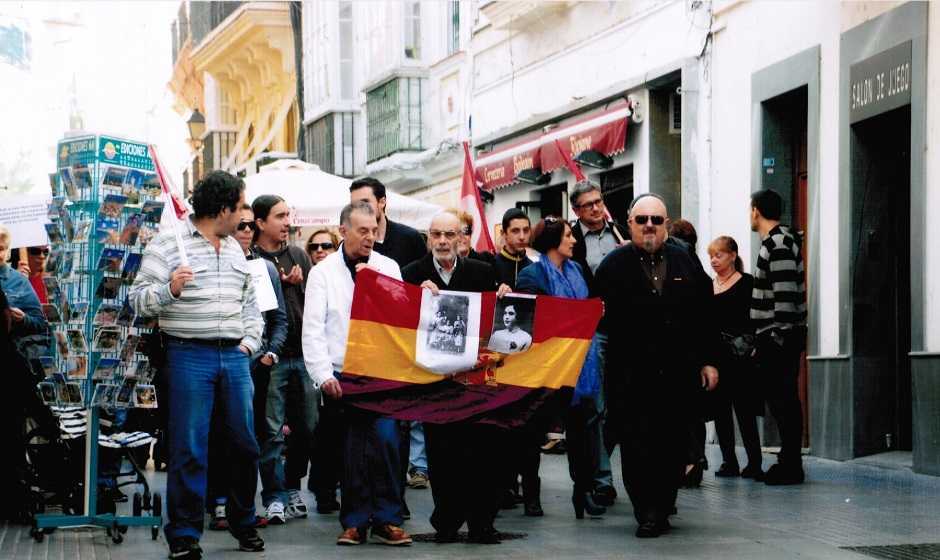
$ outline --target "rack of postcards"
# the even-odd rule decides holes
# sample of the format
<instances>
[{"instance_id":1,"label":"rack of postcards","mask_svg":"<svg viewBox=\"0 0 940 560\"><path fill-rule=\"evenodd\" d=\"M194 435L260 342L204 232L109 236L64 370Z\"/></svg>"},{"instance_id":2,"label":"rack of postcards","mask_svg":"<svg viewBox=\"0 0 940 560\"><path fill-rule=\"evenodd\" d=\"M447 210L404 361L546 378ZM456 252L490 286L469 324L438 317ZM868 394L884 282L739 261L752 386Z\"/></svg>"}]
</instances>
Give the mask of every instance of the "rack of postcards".
<instances>
[{"instance_id":1,"label":"rack of postcards","mask_svg":"<svg viewBox=\"0 0 940 560\"><path fill-rule=\"evenodd\" d=\"M46 225L51 247L45 280L49 303L42 305L54 337L53 352L42 360L46 377L38 386L43 400L57 411L67 407L87 409L88 425L86 451L84 523L120 529L130 525L151 525L153 517L118 517L95 514L95 493L97 472L98 415L120 409L157 407L157 394L152 382L154 373L146 357L137 350L142 338L156 324L135 315L127 296L141 264L143 250L157 232L164 207L161 188L147 144L101 135L94 135L60 140L57 152L58 176L49 210L50 223ZM38 516L38 528L76 525L75 516Z\"/></svg>"}]
</instances>

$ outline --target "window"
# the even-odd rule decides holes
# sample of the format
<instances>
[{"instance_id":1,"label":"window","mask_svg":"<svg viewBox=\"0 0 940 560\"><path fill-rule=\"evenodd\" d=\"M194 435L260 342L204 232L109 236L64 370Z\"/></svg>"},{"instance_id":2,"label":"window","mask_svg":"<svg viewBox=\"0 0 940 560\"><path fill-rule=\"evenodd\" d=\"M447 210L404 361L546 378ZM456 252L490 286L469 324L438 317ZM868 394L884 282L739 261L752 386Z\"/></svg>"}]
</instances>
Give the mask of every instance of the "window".
<instances>
[{"instance_id":1,"label":"window","mask_svg":"<svg viewBox=\"0 0 940 560\"><path fill-rule=\"evenodd\" d=\"M420 2L415 0L404 2L403 7L405 12L404 17L404 54L407 59L418 60L421 54L420 13Z\"/></svg>"},{"instance_id":2,"label":"window","mask_svg":"<svg viewBox=\"0 0 940 560\"><path fill-rule=\"evenodd\" d=\"M355 98L353 70L353 8L351 0L341 0L339 4L339 60L340 82L340 98L344 100L351 100Z\"/></svg>"},{"instance_id":3,"label":"window","mask_svg":"<svg viewBox=\"0 0 940 560\"><path fill-rule=\"evenodd\" d=\"M237 113L231 101L229 94L220 86L218 89L218 106L219 124L223 126L237 126Z\"/></svg>"},{"instance_id":4,"label":"window","mask_svg":"<svg viewBox=\"0 0 940 560\"><path fill-rule=\"evenodd\" d=\"M459 4L459 0L451 0L447 2L447 23L448 27L447 54L450 55L455 53L460 50L460 27Z\"/></svg>"},{"instance_id":5,"label":"window","mask_svg":"<svg viewBox=\"0 0 940 560\"><path fill-rule=\"evenodd\" d=\"M355 163L355 125L358 114L351 112L330 113L307 126L307 132L305 136L306 145L307 161L317 165L326 172L348 177L356 175L357 171Z\"/></svg>"},{"instance_id":6,"label":"window","mask_svg":"<svg viewBox=\"0 0 940 560\"><path fill-rule=\"evenodd\" d=\"M423 148L421 104L423 78L397 78L367 92L367 125L368 133L367 160L371 162L396 152L408 150L419 150Z\"/></svg>"}]
</instances>

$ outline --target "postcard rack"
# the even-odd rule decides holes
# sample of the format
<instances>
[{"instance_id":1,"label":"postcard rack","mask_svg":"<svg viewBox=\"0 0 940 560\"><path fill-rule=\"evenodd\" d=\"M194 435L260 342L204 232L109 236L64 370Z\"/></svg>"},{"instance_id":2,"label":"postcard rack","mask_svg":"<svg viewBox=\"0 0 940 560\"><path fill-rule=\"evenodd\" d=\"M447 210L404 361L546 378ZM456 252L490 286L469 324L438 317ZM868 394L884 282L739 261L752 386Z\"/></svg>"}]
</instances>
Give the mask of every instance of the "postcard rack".
<instances>
[{"instance_id":1,"label":"postcard rack","mask_svg":"<svg viewBox=\"0 0 940 560\"><path fill-rule=\"evenodd\" d=\"M57 166L47 228L51 248L45 281L49 302L43 308L54 336L50 355L41 359L46 378L38 386L43 399L56 415L84 411L86 422L83 485L83 508L79 514L36 514L31 534L37 542L56 527L104 527L115 544L123 542L123 535L130 526L151 527L152 539L157 538L161 524L163 504L159 493L134 494L132 516L99 511L98 488L100 419L103 414L120 418L137 412L132 409L157 408L157 395L152 383L154 372L137 345L154 325L135 316L127 297L140 264L144 248L158 230L163 208L160 184L146 144L97 134L60 140L57 149Z\"/></svg>"}]
</instances>

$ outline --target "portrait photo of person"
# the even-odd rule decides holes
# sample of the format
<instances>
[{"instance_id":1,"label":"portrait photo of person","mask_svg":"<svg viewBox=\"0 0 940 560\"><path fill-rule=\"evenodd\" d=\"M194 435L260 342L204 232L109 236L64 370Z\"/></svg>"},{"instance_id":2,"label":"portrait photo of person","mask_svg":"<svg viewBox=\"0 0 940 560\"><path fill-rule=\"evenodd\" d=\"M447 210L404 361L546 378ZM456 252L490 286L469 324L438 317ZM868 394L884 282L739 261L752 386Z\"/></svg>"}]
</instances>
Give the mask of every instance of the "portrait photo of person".
<instances>
[{"instance_id":1,"label":"portrait photo of person","mask_svg":"<svg viewBox=\"0 0 940 560\"><path fill-rule=\"evenodd\" d=\"M519 353L528 350L531 346L535 307L535 299L531 297L507 296L499 300L494 311L493 329L488 343L487 348L496 352L507 354Z\"/></svg>"}]
</instances>

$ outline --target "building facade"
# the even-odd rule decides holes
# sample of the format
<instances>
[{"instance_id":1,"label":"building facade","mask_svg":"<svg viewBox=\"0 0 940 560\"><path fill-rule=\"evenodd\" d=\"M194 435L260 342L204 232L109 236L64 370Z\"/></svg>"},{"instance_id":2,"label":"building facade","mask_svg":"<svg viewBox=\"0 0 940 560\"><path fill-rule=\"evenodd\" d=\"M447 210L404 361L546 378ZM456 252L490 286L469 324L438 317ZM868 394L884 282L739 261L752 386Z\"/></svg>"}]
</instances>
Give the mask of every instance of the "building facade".
<instances>
[{"instance_id":1,"label":"building facade","mask_svg":"<svg viewBox=\"0 0 940 560\"><path fill-rule=\"evenodd\" d=\"M220 169L244 175L256 173L260 166L275 159L297 156L299 110L297 101L294 41L288 2L186 2L180 5L178 16L172 27L174 65L169 87L176 97L176 109L183 115L197 110L205 117L205 130L201 137L193 140L193 163L186 180L191 184L209 170Z\"/></svg>"}]
</instances>

